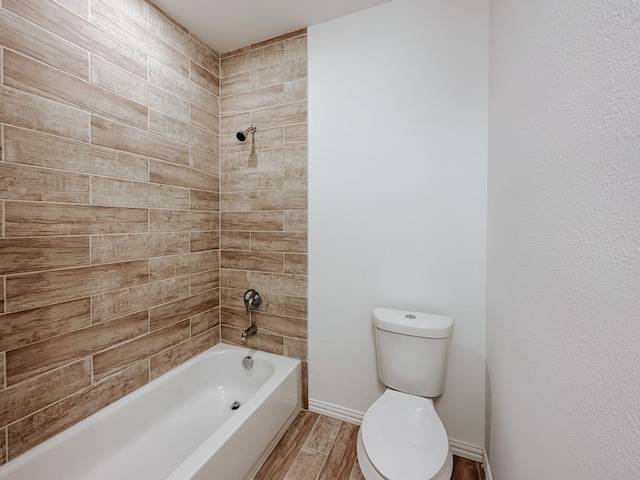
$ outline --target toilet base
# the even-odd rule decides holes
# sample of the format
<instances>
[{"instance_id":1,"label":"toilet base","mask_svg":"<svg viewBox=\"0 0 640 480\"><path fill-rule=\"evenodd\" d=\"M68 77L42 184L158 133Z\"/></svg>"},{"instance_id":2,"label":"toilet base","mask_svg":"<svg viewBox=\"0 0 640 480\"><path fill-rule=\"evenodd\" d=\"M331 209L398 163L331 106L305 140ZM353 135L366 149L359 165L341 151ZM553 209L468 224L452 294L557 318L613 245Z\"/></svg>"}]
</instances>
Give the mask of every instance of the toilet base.
<instances>
[{"instance_id":1,"label":"toilet base","mask_svg":"<svg viewBox=\"0 0 640 480\"><path fill-rule=\"evenodd\" d=\"M358 434L357 443L357 456L360 469L365 479L366 480L397 480L395 479L387 479L379 474L371 462L364 448L361 429ZM450 449L445 464L439 473L431 479L424 479L427 480L450 480L453 472L453 456Z\"/></svg>"}]
</instances>

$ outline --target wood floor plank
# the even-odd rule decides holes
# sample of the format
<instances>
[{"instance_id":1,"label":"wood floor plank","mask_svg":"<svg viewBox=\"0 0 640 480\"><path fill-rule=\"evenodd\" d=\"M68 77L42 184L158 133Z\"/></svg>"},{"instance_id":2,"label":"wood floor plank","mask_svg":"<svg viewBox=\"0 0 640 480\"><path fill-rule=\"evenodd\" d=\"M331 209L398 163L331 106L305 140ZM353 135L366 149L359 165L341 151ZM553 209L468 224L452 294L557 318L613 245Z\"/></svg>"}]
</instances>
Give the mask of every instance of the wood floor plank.
<instances>
[{"instance_id":1,"label":"wood floor plank","mask_svg":"<svg viewBox=\"0 0 640 480\"><path fill-rule=\"evenodd\" d=\"M471 460L466 459L461 457L454 456L454 464L453 471L452 480L481 480L478 474L477 463Z\"/></svg>"},{"instance_id":2,"label":"wood floor plank","mask_svg":"<svg viewBox=\"0 0 640 480\"><path fill-rule=\"evenodd\" d=\"M317 480L349 480L354 463L357 457L357 438L359 427L349 423L343 422L337 434L336 439L320 474Z\"/></svg>"},{"instance_id":3,"label":"wood floor plank","mask_svg":"<svg viewBox=\"0 0 640 480\"><path fill-rule=\"evenodd\" d=\"M284 479L303 446L305 441L319 417L318 414L304 410L302 410L254 477L254 480L269 480Z\"/></svg>"},{"instance_id":4,"label":"wood floor plank","mask_svg":"<svg viewBox=\"0 0 640 480\"><path fill-rule=\"evenodd\" d=\"M293 464L284 478L284 480L311 480L316 478L326 460L326 455L307 448L302 448L296 458Z\"/></svg>"}]
</instances>

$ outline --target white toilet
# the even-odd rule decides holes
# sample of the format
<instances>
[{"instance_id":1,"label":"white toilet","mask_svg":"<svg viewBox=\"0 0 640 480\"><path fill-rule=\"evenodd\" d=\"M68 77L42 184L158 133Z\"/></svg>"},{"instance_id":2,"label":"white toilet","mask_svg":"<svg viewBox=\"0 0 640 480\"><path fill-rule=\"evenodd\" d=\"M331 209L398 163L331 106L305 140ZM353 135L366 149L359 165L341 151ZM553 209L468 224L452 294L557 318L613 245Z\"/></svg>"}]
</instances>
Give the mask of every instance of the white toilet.
<instances>
[{"instance_id":1,"label":"white toilet","mask_svg":"<svg viewBox=\"0 0 640 480\"><path fill-rule=\"evenodd\" d=\"M358 436L357 453L361 470L366 480L450 480L453 468L453 459L444 425L435 411L433 399L443 393L449 344L453 328L453 319L445 316L380 308L376 308L373 313L379 378L388 388L371 406L365 414Z\"/></svg>"}]
</instances>

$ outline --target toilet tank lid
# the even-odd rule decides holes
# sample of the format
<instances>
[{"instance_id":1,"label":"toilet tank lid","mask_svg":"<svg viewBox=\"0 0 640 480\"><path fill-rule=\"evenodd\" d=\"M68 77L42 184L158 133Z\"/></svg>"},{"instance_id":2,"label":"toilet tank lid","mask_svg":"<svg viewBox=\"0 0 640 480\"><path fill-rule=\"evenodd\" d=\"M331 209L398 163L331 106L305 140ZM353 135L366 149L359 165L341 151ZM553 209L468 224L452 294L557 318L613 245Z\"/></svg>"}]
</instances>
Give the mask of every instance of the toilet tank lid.
<instances>
[{"instance_id":1,"label":"toilet tank lid","mask_svg":"<svg viewBox=\"0 0 640 480\"><path fill-rule=\"evenodd\" d=\"M414 336L430 338L446 338L451 336L453 325L453 320L451 317L426 313L417 312L384 308L375 308L373 312L373 322L375 327L391 332Z\"/></svg>"}]
</instances>

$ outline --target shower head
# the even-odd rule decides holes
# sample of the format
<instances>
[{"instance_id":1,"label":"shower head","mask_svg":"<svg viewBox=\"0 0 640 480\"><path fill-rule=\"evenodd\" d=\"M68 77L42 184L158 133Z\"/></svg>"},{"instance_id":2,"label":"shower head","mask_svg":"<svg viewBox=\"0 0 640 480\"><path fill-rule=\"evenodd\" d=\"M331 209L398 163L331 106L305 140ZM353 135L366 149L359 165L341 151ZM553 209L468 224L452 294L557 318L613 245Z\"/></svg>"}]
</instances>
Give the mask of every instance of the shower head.
<instances>
[{"instance_id":1,"label":"shower head","mask_svg":"<svg viewBox=\"0 0 640 480\"><path fill-rule=\"evenodd\" d=\"M249 133L255 133L257 129L258 128L254 126L250 126L250 127L243 131L237 132L236 136L239 141L243 142L246 140Z\"/></svg>"}]
</instances>

